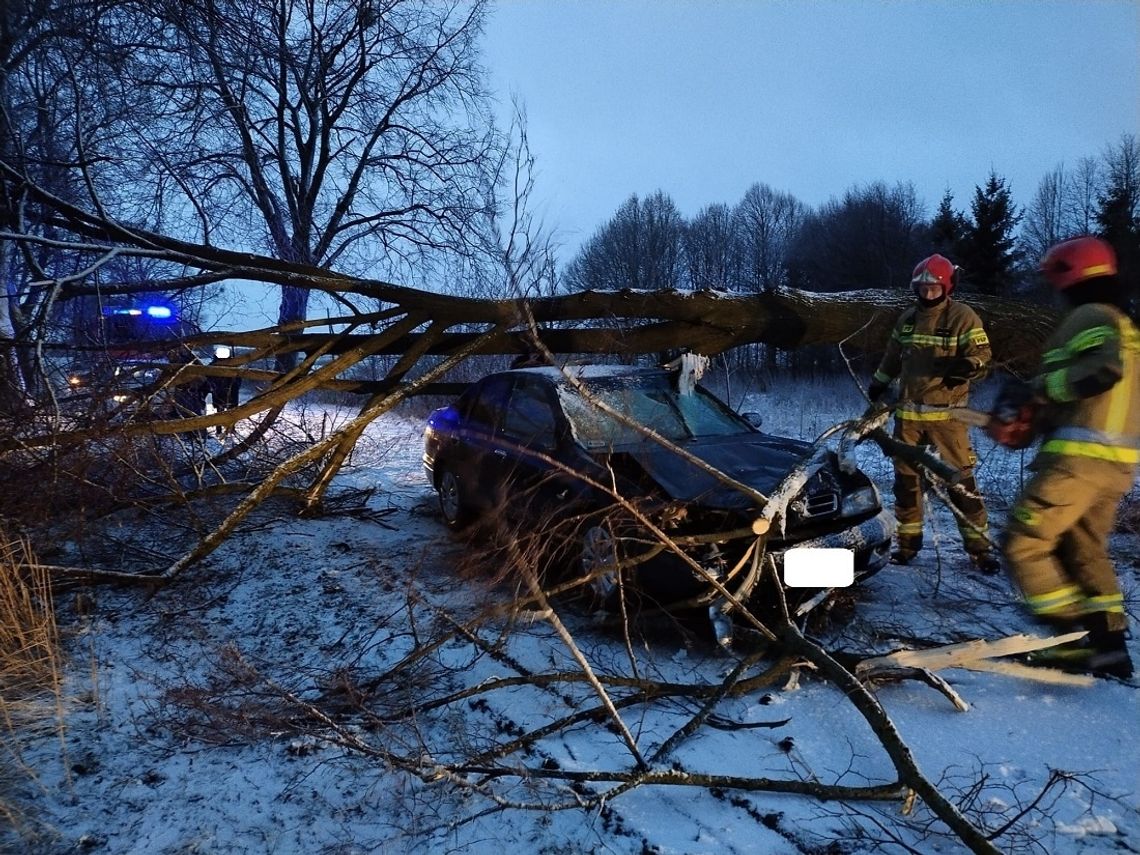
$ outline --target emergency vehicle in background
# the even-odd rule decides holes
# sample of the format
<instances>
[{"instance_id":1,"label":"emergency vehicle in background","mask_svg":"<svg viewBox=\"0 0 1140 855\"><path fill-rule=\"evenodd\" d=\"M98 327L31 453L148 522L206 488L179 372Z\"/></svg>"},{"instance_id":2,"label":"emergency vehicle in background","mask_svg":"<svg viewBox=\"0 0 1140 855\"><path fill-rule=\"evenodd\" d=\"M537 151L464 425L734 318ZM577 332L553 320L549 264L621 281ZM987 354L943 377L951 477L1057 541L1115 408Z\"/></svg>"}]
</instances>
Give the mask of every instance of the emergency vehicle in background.
<instances>
[{"instance_id":1,"label":"emergency vehicle in background","mask_svg":"<svg viewBox=\"0 0 1140 855\"><path fill-rule=\"evenodd\" d=\"M191 363L198 357L184 342L185 338L201 332L197 324L185 319L173 304L166 300L157 299L105 306L93 321L83 324L76 335L77 343L86 346L82 354L67 370L68 400L78 409L106 413L120 412L126 408L136 411L144 403L154 416L164 416L169 404L169 396L162 387L171 374L171 363Z\"/></svg>"}]
</instances>

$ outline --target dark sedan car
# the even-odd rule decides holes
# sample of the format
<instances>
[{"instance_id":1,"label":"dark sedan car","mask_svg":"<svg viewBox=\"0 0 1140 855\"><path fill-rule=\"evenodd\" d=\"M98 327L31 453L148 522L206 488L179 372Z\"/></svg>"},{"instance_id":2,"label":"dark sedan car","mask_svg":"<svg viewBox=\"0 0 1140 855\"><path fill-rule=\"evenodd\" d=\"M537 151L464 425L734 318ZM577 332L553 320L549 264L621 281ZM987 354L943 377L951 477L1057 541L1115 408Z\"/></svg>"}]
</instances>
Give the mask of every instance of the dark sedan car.
<instances>
[{"instance_id":1,"label":"dark sedan car","mask_svg":"<svg viewBox=\"0 0 1140 855\"><path fill-rule=\"evenodd\" d=\"M721 580L739 597L755 594L756 572L746 572L762 495L771 493L811 448L808 443L763 433L702 387L680 382L676 372L618 366L520 368L493 374L471 385L453 404L431 413L425 433L424 465L448 527L459 529L483 516L507 522L517 537L541 542L546 557L585 577L596 598L612 608L619 590L664 606L709 602L713 589L705 574ZM881 506L877 490L862 471L844 472L831 454L788 505L786 521L771 530L766 549L778 559L791 546L842 547L855 551L856 578L879 569L887 560L894 519Z\"/></svg>"}]
</instances>

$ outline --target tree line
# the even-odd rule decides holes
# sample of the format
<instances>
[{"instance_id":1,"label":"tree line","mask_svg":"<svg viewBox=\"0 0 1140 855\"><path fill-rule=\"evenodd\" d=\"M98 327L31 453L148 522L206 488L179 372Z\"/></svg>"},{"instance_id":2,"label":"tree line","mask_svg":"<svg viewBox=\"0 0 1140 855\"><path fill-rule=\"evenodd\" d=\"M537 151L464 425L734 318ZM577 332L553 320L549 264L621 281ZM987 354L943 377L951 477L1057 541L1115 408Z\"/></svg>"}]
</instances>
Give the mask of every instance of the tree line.
<instances>
[{"instance_id":1,"label":"tree line","mask_svg":"<svg viewBox=\"0 0 1140 855\"><path fill-rule=\"evenodd\" d=\"M1114 245L1120 259L1123 279L1136 307L1140 307L1140 149L1135 136L1127 133L1096 157L1086 157L1072 170L1059 166L1043 178L1028 207L1016 206L1007 181L994 170L975 188L968 212L958 209L949 190L930 217L911 182L888 185L882 181L856 186L814 209L760 181L751 185L737 204L711 203L687 220L667 193L660 189L645 197L631 195L581 248L563 271L562 286L568 290L634 288L708 288L749 293L788 287L825 292L904 286L916 261L937 251L960 265L963 289L991 296L1026 295L1034 290L1036 263L1052 243L1081 234L1098 234Z\"/></svg>"}]
</instances>

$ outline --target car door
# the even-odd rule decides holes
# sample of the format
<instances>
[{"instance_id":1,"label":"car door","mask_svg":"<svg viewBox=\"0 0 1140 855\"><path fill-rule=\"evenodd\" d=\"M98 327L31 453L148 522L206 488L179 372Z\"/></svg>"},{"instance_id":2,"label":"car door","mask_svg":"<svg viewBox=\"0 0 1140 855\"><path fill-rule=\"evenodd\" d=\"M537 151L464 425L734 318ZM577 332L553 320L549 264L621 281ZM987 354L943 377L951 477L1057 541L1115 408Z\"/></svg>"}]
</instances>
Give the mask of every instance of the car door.
<instances>
[{"instance_id":1,"label":"car door","mask_svg":"<svg viewBox=\"0 0 1140 855\"><path fill-rule=\"evenodd\" d=\"M507 486L511 509L531 519L544 520L552 512L557 512L568 497L570 482L576 480L553 461L564 462L565 444L562 439L567 427L559 414L553 391L544 379L522 375L518 378L512 390L502 425L501 435L507 452L498 456L499 470L497 478Z\"/></svg>"},{"instance_id":2,"label":"car door","mask_svg":"<svg viewBox=\"0 0 1140 855\"><path fill-rule=\"evenodd\" d=\"M465 487L465 501L482 510L488 510L494 507L503 495L508 450L502 436L502 427L513 382L509 376L496 375L485 379L475 386L463 402L460 413L460 428L448 453Z\"/></svg>"}]
</instances>

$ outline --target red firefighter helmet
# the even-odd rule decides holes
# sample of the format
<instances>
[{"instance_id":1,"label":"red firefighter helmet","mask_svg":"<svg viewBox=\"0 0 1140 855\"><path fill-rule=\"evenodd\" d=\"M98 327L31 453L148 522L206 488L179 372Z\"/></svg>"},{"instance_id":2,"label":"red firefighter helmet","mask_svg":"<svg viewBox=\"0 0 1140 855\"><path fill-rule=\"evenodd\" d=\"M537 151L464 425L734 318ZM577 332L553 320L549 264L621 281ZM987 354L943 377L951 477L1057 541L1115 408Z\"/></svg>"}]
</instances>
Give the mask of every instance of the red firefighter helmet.
<instances>
[{"instance_id":1,"label":"red firefighter helmet","mask_svg":"<svg viewBox=\"0 0 1140 855\"><path fill-rule=\"evenodd\" d=\"M1087 279L1116 274L1118 270L1115 253L1112 246L1102 239L1090 236L1083 236L1056 244L1047 251L1040 263L1040 269L1051 285L1059 292Z\"/></svg>"},{"instance_id":2,"label":"red firefighter helmet","mask_svg":"<svg viewBox=\"0 0 1140 855\"><path fill-rule=\"evenodd\" d=\"M948 297L952 292L955 286L955 265L941 254L934 254L918 263L912 274L911 285L913 289L923 284L938 284L942 286L944 295Z\"/></svg>"}]
</instances>

